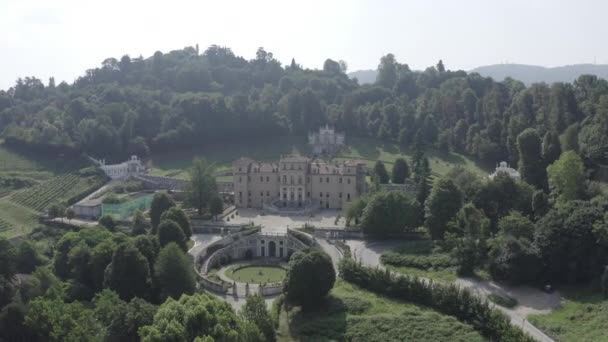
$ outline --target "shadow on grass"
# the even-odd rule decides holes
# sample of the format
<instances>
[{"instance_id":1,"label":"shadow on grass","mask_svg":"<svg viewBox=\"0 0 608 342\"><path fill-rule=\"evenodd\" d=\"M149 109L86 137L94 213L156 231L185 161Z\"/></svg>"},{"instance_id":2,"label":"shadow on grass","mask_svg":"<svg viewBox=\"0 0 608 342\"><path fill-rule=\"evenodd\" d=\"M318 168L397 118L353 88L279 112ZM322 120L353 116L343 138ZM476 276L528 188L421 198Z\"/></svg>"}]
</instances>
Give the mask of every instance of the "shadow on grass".
<instances>
[{"instance_id":1,"label":"shadow on grass","mask_svg":"<svg viewBox=\"0 0 608 342\"><path fill-rule=\"evenodd\" d=\"M329 296L324 304L318 309L304 312L297 308L292 308L290 314L289 328L292 336L301 341L325 341L344 340L347 326L347 313L349 309L348 305L341 299L334 296Z\"/></svg>"}]
</instances>

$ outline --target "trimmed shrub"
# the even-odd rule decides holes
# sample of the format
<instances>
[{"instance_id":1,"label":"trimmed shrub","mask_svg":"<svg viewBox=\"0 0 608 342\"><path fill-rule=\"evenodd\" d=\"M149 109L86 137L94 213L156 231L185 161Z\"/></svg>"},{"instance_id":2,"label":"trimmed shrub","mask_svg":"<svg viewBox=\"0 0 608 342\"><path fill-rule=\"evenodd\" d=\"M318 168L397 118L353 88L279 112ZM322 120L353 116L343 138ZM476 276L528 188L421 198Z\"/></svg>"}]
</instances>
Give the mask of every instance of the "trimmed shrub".
<instances>
[{"instance_id":1,"label":"trimmed shrub","mask_svg":"<svg viewBox=\"0 0 608 342\"><path fill-rule=\"evenodd\" d=\"M387 270L366 267L350 259L343 259L340 264L340 273L343 279L370 291L391 297L430 307L441 313L453 316L472 327L490 340L495 341L519 341L530 342L535 341L520 329L511 325L508 317L496 309L491 308L487 301L473 294L470 290L462 288L454 284L445 285L405 275L396 275Z\"/></svg>"}]
</instances>

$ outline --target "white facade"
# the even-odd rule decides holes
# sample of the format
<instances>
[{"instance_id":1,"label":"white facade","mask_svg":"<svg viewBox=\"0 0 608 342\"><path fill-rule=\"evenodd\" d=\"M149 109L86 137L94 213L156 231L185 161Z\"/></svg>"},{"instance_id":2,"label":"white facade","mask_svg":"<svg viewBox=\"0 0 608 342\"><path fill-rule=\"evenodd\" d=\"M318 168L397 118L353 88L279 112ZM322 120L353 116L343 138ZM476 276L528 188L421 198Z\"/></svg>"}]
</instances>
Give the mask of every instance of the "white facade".
<instances>
[{"instance_id":1,"label":"white facade","mask_svg":"<svg viewBox=\"0 0 608 342\"><path fill-rule=\"evenodd\" d=\"M490 175L489 176L490 179L494 179L498 173L504 173L508 174L511 178L518 180L520 179L520 173L516 170L512 168L504 161L503 161L499 163L499 164L496 168L495 172Z\"/></svg>"},{"instance_id":2,"label":"white facade","mask_svg":"<svg viewBox=\"0 0 608 342\"><path fill-rule=\"evenodd\" d=\"M336 152L344 145L344 141L345 137L344 133L338 133L332 128L327 125L325 127L321 127L318 132L311 132L308 137L309 143L312 147L314 154L322 154L327 153L332 154Z\"/></svg>"},{"instance_id":3,"label":"white facade","mask_svg":"<svg viewBox=\"0 0 608 342\"><path fill-rule=\"evenodd\" d=\"M142 164L140 159L137 156L133 155L130 159L126 161L119 164L115 164L107 165L104 160L98 160L91 158L104 172L106 175L112 179L123 179L132 176L138 175L145 172L145 168Z\"/></svg>"}]
</instances>

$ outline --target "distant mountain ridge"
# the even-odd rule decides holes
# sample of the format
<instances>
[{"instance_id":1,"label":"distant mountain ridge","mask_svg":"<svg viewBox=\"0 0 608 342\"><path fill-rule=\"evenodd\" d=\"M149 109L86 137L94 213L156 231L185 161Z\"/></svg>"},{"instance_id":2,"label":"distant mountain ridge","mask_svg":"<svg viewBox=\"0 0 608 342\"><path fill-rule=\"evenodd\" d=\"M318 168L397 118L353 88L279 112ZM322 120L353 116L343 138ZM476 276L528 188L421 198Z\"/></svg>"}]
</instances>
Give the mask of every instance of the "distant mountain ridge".
<instances>
[{"instance_id":1,"label":"distant mountain ridge","mask_svg":"<svg viewBox=\"0 0 608 342\"><path fill-rule=\"evenodd\" d=\"M551 83L558 82L572 82L581 75L586 74L596 75L600 78L608 79L608 64L578 64L555 67L546 67L533 65L517 64L495 64L493 65L483 66L472 69L468 72L476 72L485 77L491 77L497 81L501 81L508 77L521 81L528 85L541 82ZM360 70L349 73L349 77L358 79L360 84L374 83L376 78L377 70Z\"/></svg>"}]
</instances>

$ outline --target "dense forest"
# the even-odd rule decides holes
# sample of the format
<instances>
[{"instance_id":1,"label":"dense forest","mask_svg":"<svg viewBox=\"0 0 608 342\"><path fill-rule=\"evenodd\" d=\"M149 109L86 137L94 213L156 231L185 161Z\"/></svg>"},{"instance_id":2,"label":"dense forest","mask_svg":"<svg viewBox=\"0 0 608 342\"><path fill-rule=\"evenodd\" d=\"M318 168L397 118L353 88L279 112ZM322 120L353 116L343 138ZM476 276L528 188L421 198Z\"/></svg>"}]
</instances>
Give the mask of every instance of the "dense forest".
<instances>
[{"instance_id":1,"label":"dense forest","mask_svg":"<svg viewBox=\"0 0 608 342\"><path fill-rule=\"evenodd\" d=\"M196 47L165 53L157 52L150 58L108 58L97 68L88 70L72 84L56 84L51 78L46 86L35 77L20 79L7 91L0 91L0 128L7 144L117 158L135 153L143 155L179 147L193 147L208 143L266 137L270 135L303 134L327 122L351 136L363 136L398 142L405 148L417 142L426 146L463 153L491 163L507 160L516 165L518 161L517 136L527 128L534 128L541 139L547 142L560 138L562 150L575 150L583 156L587 166L605 163L608 149L608 82L591 75L580 76L574 83L534 84L528 87L513 78L498 82L475 73L447 70L442 61L422 72L413 71L390 53L380 58L376 83L362 86L346 76L346 63L326 59L322 70L305 69L294 60L286 67L261 47L253 60L246 60L225 47L211 46L201 54Z\"/></svg>"}]
</instances>

